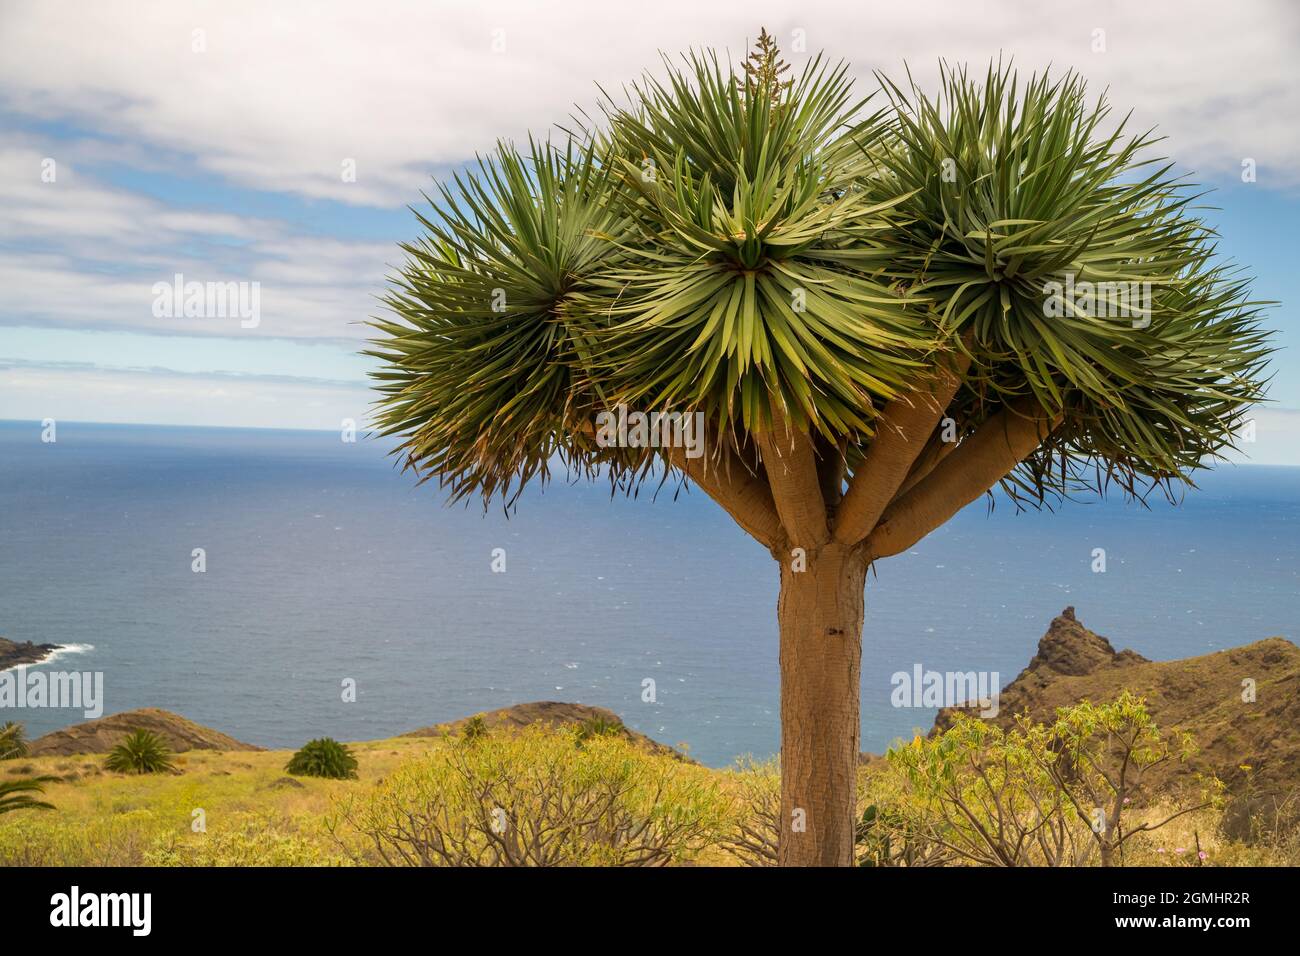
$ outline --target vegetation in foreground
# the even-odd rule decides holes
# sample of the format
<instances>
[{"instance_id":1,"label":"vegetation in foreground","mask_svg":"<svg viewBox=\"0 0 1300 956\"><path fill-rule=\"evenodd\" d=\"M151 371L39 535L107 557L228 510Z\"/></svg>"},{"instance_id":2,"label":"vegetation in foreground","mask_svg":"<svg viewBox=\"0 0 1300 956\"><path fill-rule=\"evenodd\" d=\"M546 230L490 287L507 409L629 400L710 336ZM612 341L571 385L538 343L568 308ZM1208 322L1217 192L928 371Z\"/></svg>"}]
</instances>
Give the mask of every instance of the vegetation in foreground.
<instances>
[{"instance_id":1,"label":"vegetation in foreground","mask_svg":"<svg viewBox=\"0 0 1300 956\"><path fill-rule=\"evenodd\" d=\"M42 777L30 777L4 781L0 781L0 815L24 809L54 809L53 805L38 799L38 795L43 792L44 786L52 778Z\"/></svg>"},{"instance_id":2,"label":"vegetation in foreground","mask_svg":"<svg viewBox=\"0 0 1300 956\"><path fill-rule=\"evenodd\" d=\"M657 752L599 726L486 730L480 723L473 734L405 738L337 746L353 759L352 776L287 776L284 752L189 752L169 757L172 773L114 771L114 754L8 760L0 770L0 808L21 812L52 804L53 811L0 813L0 865L233 865L554 866L775 865L780 831L780 770L776 761L742 760L729 770L714 770ZM859 768L855 857L859 866L1300 865L1300 795L1246 793L1229 800L1214 778L1155 784L1150 770L1189 757L1196 745L1187 735L1165 733L1152 722L1142 700L1127 693L1112 702L1063 708L1049 725L1022 719L1008 730L965 716L942 734L898 743L883 760ZM322 751L317 740L293 756Z\"/></svg>"}]
</instances>

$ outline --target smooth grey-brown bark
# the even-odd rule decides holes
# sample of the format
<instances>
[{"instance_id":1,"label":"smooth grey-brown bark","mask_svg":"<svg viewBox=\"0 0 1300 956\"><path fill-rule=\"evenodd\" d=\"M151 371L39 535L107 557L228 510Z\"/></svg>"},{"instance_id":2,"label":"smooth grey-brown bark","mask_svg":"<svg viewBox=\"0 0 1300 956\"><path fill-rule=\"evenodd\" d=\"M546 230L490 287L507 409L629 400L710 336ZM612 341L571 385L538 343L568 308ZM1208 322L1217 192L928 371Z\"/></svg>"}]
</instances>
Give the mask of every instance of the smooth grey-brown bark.
<instances>
[{"instance_id":1,"label":"smooth grey-brown bark","mask_svg":"<svg viewBox=\"0 0 1300 956\"><path fill-rule=\"evenodd\" d=\"M782 562L778 616L780 628L781 798L781 824L778 860L782 866L850 866L853 861L857 770L860 732L860 673L866 566L860 550L832 543L807 556L805 571L789 559Z\"/></svg>"}]
</instances>

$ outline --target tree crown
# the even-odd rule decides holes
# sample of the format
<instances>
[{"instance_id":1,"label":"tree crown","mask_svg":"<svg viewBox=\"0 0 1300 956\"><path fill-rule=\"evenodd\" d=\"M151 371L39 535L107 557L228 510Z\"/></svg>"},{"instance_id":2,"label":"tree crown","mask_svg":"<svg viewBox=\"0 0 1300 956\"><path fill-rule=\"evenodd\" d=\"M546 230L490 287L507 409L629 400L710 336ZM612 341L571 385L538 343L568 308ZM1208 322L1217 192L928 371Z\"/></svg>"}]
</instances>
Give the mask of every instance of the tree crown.
<instances>
[{"instance_id":1,"label":"tree crown","mask_svg":"<svg viewBox=\"0 0 1300 956\"><path fill-rule=\"evenodd\" d=\"M846 65L815 56L792 78L766 30L740 72L710 51L691 53L630 85L621 100L604 94L598 117L553 140L503 144L441 188L385 299L393 315L375 320L379 428L402 439L398 451L423 480L436 475L454 498L500 496L508 504L556 458L578 475L605 473L626 492L664 476L656 461L691 476L761 540L878 540L872 554L891 553L936 516L935 499L969 501L997 483L1029 503L1114 483L1135 496L1183 481L1230 445L1249 405L1261 399L1268 346L1248 279L1215 256L1215 234L1199 215L1198 193L1150 150L1158 139L1111 120L1104 98L1090 101L1079 76L1034 75L1023 83L1012 68L993 64L981 80L943 64L937 94L879 76L880 94L858 99ZM595 415L620 405L645 411L702 413L709 432L704 462L689 462L673 449L606 447L593 432ZM790 528L814 480L824 512L808 532Z\"/></svg>"}]
</instances>

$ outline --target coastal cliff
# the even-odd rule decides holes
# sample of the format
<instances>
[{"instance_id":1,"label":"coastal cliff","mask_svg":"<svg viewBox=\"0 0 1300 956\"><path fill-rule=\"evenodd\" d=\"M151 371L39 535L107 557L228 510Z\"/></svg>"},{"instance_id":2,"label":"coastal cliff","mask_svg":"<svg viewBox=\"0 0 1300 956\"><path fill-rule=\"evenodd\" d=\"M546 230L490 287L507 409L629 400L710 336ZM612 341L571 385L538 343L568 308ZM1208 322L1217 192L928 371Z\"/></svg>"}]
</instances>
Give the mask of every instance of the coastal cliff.
<instances>
[{"instance_id":1,"label":"coastal cliff","mask_svg":"<svg viewBox=\"0 0 1300 956\"><path fill-rule=\"evenodd\" d=\"M19 643L0 637L0 671L19 666L39 664L46 660L54 652L61 649L61 645L51 644L35 644L30 641Z\"/></svg>"},{"instance_id":2,"label":"coastal cliff","mask_svg":"<svg viewBox=\"0 0 1300 956\"><path fill-rule=\"evenodd\" d=\"M241 742L219 731L198 724L174 713L157 708L141 708L79 723L39 737L29 745L29 755L33 757L61 755L108 753L134 731L145 730L159 735L171 750L181 752L195 750L232 751L262 751L261 747Z\"/></svg>"},{"instance_id":3,"label":"coastal cliff","mask_svg":"<svg viewBox=\"0 0 1300 956\"><path fill-rule=\"evenodd\" d=\"M1234 793L1245 789L1283 791L1300 786L1300 647L1278 636L1215 653L1169 661L1152 661L1131 650L1116 650L1108 639L1088 629L1077 618L1073 607L1067 607L1049 626L1028 666L1001 691L995 724L1009 728L1018 714L1027 713L1035 722L1052 722L1057 709L1088 700L1097 703L1113 700L1125 690L1145 698L1149 712L1161 729L1191 732L1199 752L1184 763L1157 768L1156 777L1189 777L1199 772L1213 772ZM937 715L932 736L948 728L958 708L946 708Z\"/></svg>"}]
</instances>

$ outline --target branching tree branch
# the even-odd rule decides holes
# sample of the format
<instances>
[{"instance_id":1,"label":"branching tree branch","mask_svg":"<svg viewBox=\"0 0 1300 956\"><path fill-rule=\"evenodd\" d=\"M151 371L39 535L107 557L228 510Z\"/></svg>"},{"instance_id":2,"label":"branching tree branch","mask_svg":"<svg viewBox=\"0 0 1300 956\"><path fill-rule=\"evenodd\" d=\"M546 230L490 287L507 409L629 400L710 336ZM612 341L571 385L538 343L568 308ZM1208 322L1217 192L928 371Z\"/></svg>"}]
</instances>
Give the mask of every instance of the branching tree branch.
<instances>
[{"instance_id":1,"label":"branching tree branch","mask_svg":"<svg viewBox=\"0 0 1300 956\"><path fill-rule=\"evenodd\" d=\"M807 433L792 426L784 410L773 405L771 427L755 436L762 454L775 507L789 544L807 548L816 548L826 543L830 536L813 443Z\"/></svg>"},{"instance_id":2,"label":"branching tree branch","mask_svg":"<svg viewBox=\"0 0 1300 956\"><path fill-rule=\"evenodd\" d=\"M770 550L777 546L782 537L782 527L772 495L761 471L753 474L735 453L724 447L698 458L687 458L683 447L671 448L669 455L671 463L729 513L741 528Z\"/></svg>"},{"instance_id":3,"label":"branching tree branch","mask_svg":"<svg viewBox=\"0 0 1300 956\"><path fill-rule=\"evenodd\" d=\"M925 383L909 394L901 396L886 404L877 423L877 432L854 475L836 517L834 536L842 544L855 545L868 536L907 477L911 468L926 445L960 385L970 361L968 354L960 353L946 366L941 365Z\"/></svg>"},{"instance_id":4,"label":"branching tree branch","mask_svg":"<svg viewBox=\"0 0 1300 956\"><path fill-rule=\"evenodd\" d=\"M1061 422L1060 415L1052 416L1033 400L1018 400L991 417L938 464L929 475L887 509L867 539L867 552L872 559L892 556L909 548L954 515L963 507L989 490L1035 449Z\"/></svg>"}]
</instances>

